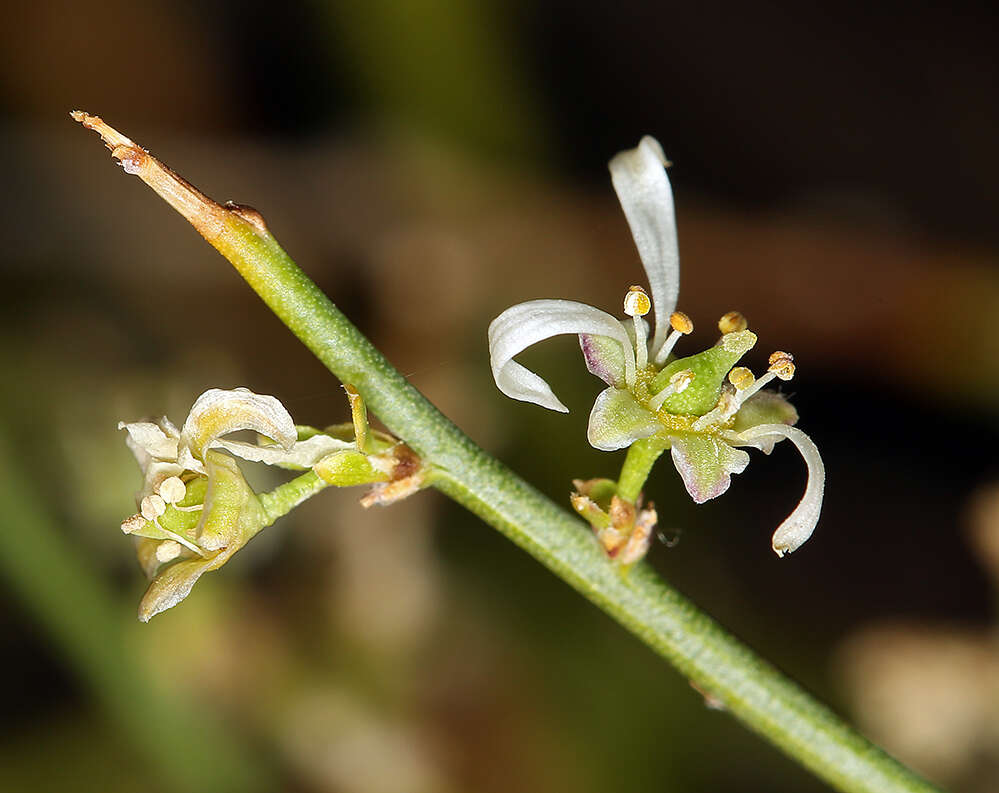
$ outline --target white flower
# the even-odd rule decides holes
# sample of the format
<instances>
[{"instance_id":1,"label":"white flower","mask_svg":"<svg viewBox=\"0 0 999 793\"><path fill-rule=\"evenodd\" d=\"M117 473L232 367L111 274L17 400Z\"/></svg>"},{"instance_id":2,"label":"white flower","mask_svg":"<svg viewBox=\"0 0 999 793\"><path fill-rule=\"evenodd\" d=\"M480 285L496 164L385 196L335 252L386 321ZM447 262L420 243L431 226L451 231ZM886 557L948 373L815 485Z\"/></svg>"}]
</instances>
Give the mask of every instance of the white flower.
<instances>
[{"instance_id":1,"label":"white flower","mask_svg":"<svg viewBox=\"0 0 999 793\"><path fill-rule=\"evenodd\" d=\"M242 459L295 469L308 469L331 454L354 449L354 444L319 432L299 441L299 432L290 416L278 399L240 388L235 390L209 389L197 399L180 431L165 417L158 422L119 423L128 433L127 444L135 456L143 475L143 486L136 499L140 511L121 522L122 532L136 536L139 561L152 583L140 603L139 616L143 622L183 600L203 573L220 568L269 521L257 496L248 485L234 459L220 450ZM273 445L227 440L223 437L239 430L253 430Z\"/></svg>"},{"instance_id":2,"label":"white flower","mask_svg":"<svg viewBox=\"0 0 999 793\"><path fill-rule=\"evenodd\" d=\"M814 444L799 430L789 427L797 421L796 410L779 394L760 390L775 378L787 380L794 374L793 358L785 352L773 353L767 373L757 380L748 369L734 365L757 342L740 313L731 312L720 319L721 339L707 351L679 360L672 353L679 339L693 330L691 319L676 309L679 284L679 262L672 190L664 168L668 164L658 141L646 135L635 149L619 153L609 163L613 185L626 217L647 277L652 300L641 286L631 286L624 298L624 322L597 308L573 301L553 299L533 300L510 307L490 324L488 336L492 372L498 388L510 397L566 413L567 409L543 379L514 360L515 355L537 342L561 334L577 334L588 370L609 384L596 398L589 420L587 436L592 446L607 451L625 448L645 438L659 452L668 449L690 495L699 503L719 495L729 487L731 474L743 472L750 459L740 447L751 446L769 454L777 442L788 437L802 453L810 475L802 501L774 535L773 548L778 555L795 550L811 535L820 514L825 470ZM651 338L644 316L654 310L655 322ZM586 514L592 516L595 503L587 503Z\"/></svg>"}]
</instances>

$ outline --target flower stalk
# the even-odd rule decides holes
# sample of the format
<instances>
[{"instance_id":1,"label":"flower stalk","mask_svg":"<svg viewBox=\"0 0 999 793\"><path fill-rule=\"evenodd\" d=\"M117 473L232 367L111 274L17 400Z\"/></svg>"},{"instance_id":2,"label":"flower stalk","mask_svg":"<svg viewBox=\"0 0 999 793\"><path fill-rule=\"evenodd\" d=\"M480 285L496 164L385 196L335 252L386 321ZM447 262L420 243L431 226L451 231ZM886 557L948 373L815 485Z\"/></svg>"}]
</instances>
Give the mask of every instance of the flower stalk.
<instances>
[{"instance_id":1,"label":"flower stalk","mask_svg":"<svg viewBox=\"0 0 999 793\"><path fill-rule=\"evenodd\" d=\"M647 480L652 468L667 447L667 443L662 436L658 435L639 440L629 447L619 478L617 492L620 497L628 502L635 503L638 499Z\"/></svg>"},{"instance_id":2,"label":"flower stalk","mask_svg":"<svg viewBox=\"0 0 999 793\"><path fill-rule=\"evenodd\" d=\"M197 230L228 259L264 302L336 377L353 385L390 431L404 441L435 472L429 483L503 533L672 663L700 691L839 790L849 793L931 793L936 789L883 752L727 632L657 576L647 565L639 564L625 577L610 563L586 526L478 447L416 390L293 262L262 223L246 219L258 216L245 209L208 203L191 218L184 211L204 197L189 200L177 196L192 187L164 167L146 165L132 170L191 221ZM76 119L102 134L115 157L130 162L150 156L128 141L114 138L99 118L75 113ZM652 448L636 454L627 487L638 490ZM666 324L656 326L654 351L666 341Z\"/></svg>"}]
</instances>

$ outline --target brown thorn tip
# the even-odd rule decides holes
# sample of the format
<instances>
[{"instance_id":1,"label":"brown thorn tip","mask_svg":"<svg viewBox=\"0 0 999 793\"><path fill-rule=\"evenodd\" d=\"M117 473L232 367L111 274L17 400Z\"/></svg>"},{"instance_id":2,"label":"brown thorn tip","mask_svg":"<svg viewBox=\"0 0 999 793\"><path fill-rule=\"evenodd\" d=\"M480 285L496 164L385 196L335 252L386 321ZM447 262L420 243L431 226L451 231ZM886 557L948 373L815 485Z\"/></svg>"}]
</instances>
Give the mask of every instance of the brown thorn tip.
<instances>
[{"instance_id":1,"label":"brown thorn tip","mask_svg":"<svg viewBox=\"0 0 999 793\"><path fill-rule=\"evenodd\" d=\"M109 149L113 152L119 147L138 148L133 141L107 124L99 117L77 110L70 113L71 117L85 127L98 133Z\"/></svg>"}]
</instances>

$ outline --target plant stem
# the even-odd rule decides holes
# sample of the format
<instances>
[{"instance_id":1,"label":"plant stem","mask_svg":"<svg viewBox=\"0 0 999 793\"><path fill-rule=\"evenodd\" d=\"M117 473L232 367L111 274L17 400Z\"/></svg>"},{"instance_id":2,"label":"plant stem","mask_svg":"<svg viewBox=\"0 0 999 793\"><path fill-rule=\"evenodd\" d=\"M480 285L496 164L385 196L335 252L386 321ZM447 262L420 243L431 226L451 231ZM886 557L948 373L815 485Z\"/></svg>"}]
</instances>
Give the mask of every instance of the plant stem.
<instances>
[{"instance_id":1,"label":"plant stem","mask_svg":"<svg viewBox=\"0 0 999 793\"><path fill-rule=\"evenodd\" d=\"M267 519L266 527L270 525L309 498L330 485L322 479L314 472L310 470L258 496Z\"/></svg>"},{"instance_id":2,"label":"plant stem","mask_svg":"<svg viewBox=\"0 0 999 793\"><path fill-rule=\"evenodd\" d=\"M629 448L618 481L617 496L635 505L654 464L669 444L668 440L660 436L656 435L635 442Z\"/></svg>"},{"instance_id":3,"label":"plant stem","mask_svg":"<svg viewBox=\"0 0 999 793\"><path fill-rule=\"evenodd\" d=\"M659 578L647 565L641 564L628 576L621 576L593 540L590 530L478 447L418 392L377 350L293 262L269 234L264 237L248 229L237 229L224 246L227 257L260 297L335 376L355 386L385 425L439 471L434 486L506 535L675 665L699 690L715 698L743 722L838 789L852 793L925 793L935 789L861 736L826 708L729 634ZM628 478L631 488L656 455L654 444L636 454L635 475Z\"/></svg>"},{"instance_id":4,"label":"plant stem","mask_svg":"<svg viewBox=\"0 0 999 793\"><path fill-rule=\"evenodd\" d=\"M720 702L739 719L836 788L847 793L929 793L935 789L849 727L833 713L752 652L664 582L644 563L623 577L596 544L589 529L475 445L404 378L288 257L251 209L223 207L208 199L99 119L79 112L76 119L100 132L128 172L138 175L186 217L232 264L268 306L336 377L354 386L389 429L438 470L432 484L503 533L675 665L702 692ZM652 450L636 452L635 474L627 473L627 485L632 491Z\"/></svg>"}]
</instances>

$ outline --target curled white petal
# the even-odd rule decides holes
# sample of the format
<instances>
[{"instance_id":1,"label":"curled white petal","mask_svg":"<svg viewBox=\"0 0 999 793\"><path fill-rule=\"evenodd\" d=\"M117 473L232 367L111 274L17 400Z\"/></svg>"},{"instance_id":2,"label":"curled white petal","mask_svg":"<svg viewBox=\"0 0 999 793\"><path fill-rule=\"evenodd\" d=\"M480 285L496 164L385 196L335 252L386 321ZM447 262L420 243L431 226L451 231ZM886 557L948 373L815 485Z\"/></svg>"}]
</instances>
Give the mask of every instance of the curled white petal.
<instances>
[{"instance_id":1,"label":"curled white petal","mask_svg":"<svg viewBox=\"0 0 999 793\"><path fill-rule=\"evenodd\" d=\"M210 389L199 396L192 408L181 432L180 459L183 464L191 463L190 457L203 462L205 452L217 442L220 437L239 430L253 430L273 440L286 449L291 449L297 439L297 432L292 418L279 400L272 396L256 394L242 387L232 390ZM191 470L200 470L197 466L191 465Z\"/></svg>"},{"instance_id":2,"label":"curled white petal","mask_svg":"<svg viewBox=\"0 0 999 793\"><path fill-rule=\"evenodd\" d=\"M296 442L290 450L279 446L262 446L248 442L219 440L214 442L213 447L222 449L251 462L262 462L269 465L285 466L300 469L310 468L321 459L335 451L357 448L354 443L337 439L324 434L317 434L305 440Z\"/></svg>"},{"instance_id":3,"label":"curled white petal","mask_svg":"<svg viewBox=\"0 0 999 793\"><path fill-rule=\"evenodd\" d=\"M666 159L659 142L650 136L644 136L636 148L619 153L609 163L612 181L630 228L650 285L655 313L655 330L650 351L653 357L665 341L669 326L669 317L676 307L679 285L679 260L674 205L671 187L665 169Z\"/></svg>"},{"instance_id":4,"label":"curled white petal","mask_svg":"<svg viewBox=\"0 0 999 793\"><path fill-rule=\"evenodd\" d=\"M145 469L149 462L149 458L161 460L176 460L178 452L178 441L176 437L170 437L159 425L149 422L135 422L131 423L119 422L118 429L125 429L128 434L127 444L132 451L141 467Z\"/></svg>"},{"instance_id":5,"label":"curled white petal","mask_svg":"<svg viewBox=\"0 0 999 793\"><path fill-rule=\"evenodd\" d=\"M518 304L501 313L490 325L488 335L492 372L498 388L507 396L561 412L569 412L542 378L515 361L513 357L537 342L562 334L595 334L609 337L620 343L624 352L626 376L628 382L633 383L635 378L635 359L630 340L620 321L609 314L591 306L573 301L550 299L541 299Z\"/></svg>"},{"instance_id":6,"label":"curled white petal","mask_svg":"<svg viewBox=\"0 0 999 793\"><path fill-rule=\"evenodd\" d=\"M820 515L824 491L825 471L823 462L816 446L807 435L797 428L782 424L762 424L738 434L738 438L754 446L760 439L785 437L794 443L805 461L808 471L808 479L804 495L795 509L776 530L772 539L773 550L780 557L797 549L812 535Z\"/></svg>"}]
</instances>

